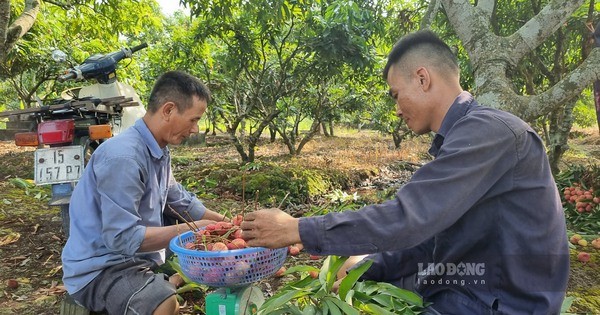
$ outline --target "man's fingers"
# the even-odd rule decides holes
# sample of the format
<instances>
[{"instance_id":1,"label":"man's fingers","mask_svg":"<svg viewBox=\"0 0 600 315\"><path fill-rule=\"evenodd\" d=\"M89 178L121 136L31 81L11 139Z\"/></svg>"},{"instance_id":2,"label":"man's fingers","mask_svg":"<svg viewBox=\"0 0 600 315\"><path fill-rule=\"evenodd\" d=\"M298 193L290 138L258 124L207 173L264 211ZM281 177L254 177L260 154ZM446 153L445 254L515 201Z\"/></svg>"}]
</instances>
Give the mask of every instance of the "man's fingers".
<instances>
[{"instance_id":1,"label":"man's fingers","mask_svg":"<svg viewBox=\"0 0 600 315\"><path fill-rule=\"evenodd\" d=\"M244 232L247 230L252 230L256 227L255 226L254 222L250 221L247 221L245 220L241 222L240 227Z\"/></svg>"},{"instance_id":2,"label":"man's fingers","mask_svg":"<svg viewBox=\"0 0 600 315\"><path fill-rule=\"evenodd\" d=\"M255 238L255 236L253 230L242 230L242 238L245 240L250 240Z\"/></svg>"},{"instance_id":3,"label":"man's fingers","mask_svg":"<svg viewBox=\"0 0 600 315\"><path fill-rule=\"evenodd\" d=\"M244 215L244 221L251 221L255 220L256 216L255 212L249 212Z\"/></svg>"}]
</instances>

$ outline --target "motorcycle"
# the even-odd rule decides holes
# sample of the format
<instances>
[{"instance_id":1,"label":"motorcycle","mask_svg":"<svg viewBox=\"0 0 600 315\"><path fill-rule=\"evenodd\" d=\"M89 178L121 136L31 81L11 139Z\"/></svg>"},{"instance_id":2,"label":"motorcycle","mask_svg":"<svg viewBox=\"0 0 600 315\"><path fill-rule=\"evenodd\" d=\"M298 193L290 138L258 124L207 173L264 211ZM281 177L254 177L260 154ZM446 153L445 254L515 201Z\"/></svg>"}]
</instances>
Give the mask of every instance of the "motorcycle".
<instances>
[{"instance_id":1,"label":"motorcycle","mask_svg":"<svg viewBox=\"0 0 600 315\"><path fill-rule=\"evenodd\" d=\"M31 108L0 113L0 117L17 117L17 119L30 121L30 132L15 133L15 145L20 146L33 146L37 148L34 152L34 181L36 185L51 185L51 198L48 205L61 207L62 226L65 236L69 236L69 204L72 191L82 173L86 163L94 149L107 139L133 125L136 120L145 114L145 110L138 95L132 86L119 81L116 74L116 67L121 60L132 57L133 53L147 47L146 43L130 48L125 48L106 54L94 54L78 65L71 67L64 74L57 76L57 81L62 82L71 80L80 81L90 81L94 83L65 91L61 94L61 98L42 103L38 100L39 106ZM52 55L56 61L66 61L66 54L60 51L54 51Z\"/></svg>"}]
</instances>

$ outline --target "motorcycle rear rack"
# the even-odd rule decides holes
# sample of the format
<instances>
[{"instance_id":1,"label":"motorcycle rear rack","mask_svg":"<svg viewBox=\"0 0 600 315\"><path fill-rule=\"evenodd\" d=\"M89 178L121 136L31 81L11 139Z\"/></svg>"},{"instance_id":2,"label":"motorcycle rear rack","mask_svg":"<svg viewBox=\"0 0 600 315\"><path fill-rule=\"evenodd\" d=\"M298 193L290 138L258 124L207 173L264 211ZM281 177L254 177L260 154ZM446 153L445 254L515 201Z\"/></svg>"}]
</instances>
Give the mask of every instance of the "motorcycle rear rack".
<instances>
[{"instance_id":1,"label":"motorcycle rear rack","mask_svg":"<svg viewBox=\"0 0 600 315\"><path fill-rule=\"evenodd\" d=\"M27 114L50 114L55 111L66 110L82 110L87 112L91 112L109 114L120 111L122 107L140 106L142 105L135 101L130 97L119 96L115 97L101 99L97 98L87 98L76 100L65 100L60 104L35 107L24 109L0 112L0 117L6 117ZM113 111L96 108L100 105L101 105L115 109Z\"/></svg>"}]
</instances>

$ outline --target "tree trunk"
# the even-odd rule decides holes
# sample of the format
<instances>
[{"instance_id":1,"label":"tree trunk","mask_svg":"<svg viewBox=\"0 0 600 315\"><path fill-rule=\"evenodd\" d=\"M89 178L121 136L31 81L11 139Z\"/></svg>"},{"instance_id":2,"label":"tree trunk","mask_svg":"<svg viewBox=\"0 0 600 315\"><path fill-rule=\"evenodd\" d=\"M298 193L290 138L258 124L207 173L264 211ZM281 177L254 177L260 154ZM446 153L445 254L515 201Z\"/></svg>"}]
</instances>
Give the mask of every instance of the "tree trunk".
<instances>
[{"instance_id":1,"label":"tree trunk","mask_svg":"<svg viewBox=\"0 0 600 315\"><path fill-rule=\"evenodd\" d=\"M324 122L320 124L320 126L322 130L325 137L329 137L330 136L327 126L325 122Z\"/></svg>"},{"instance_id":2,"label":"tree trunk","mask_svg":"<svg viewBox=\"0 0 600 315\"><path fill-rule=\"evenodd\" d=\"M242 144L239 139L235 134L235 130L233 133L229 133L230 135L230 139L232 140L237 152L239 153L242 160L242 163L245 163L250 162L249 157L246 153Z\"/></svg>"},{"instance_id":3,"label":"tree trunk","mask_svg":"<svg viewBox=\"0 0 600 315\"><path fill-rule=\"evenodd\" d=\"M243 140L246 136L246 123L245 119L242 119L240 123L239 134L239 138Z\"/></svg>"},{"instance_id":4,"label":"tree trunk","mask_svg":"<svg viewBox=\"0 0 600 315\"><path fill-rule=\"evenodd\" d=\"M329 132L330 136L332 136L333 138L334 134L334 123L335 122L331 121L329 123Z\"/></svg>"},{"instance_id":5,"label":"tree trunk","mask_svg":"<svg viewBox=\"0 0 600 315\"><path fill-rule=\"evenodd\" d=\"M595 105L596 115L599 133L600 133L600 81L596 80L594 84L594 95Z\"/></svg>"},{"instance_id":6,"label":"tree trunk","mask_svg":"<svg viewBox=\"0 0 600 315\"><path fill-rule=\"evenodd\" d=\"M276 141L276 137L277 131L273 125L272 124L267 128L269 129L270 137L270 143L274 143Z\"/></svg>"},{"instance_id":7,"label":"tree trunk","mask_svg":"<svg viewBox=\"0 0 600 315\"><path fill-rule=\"evenodd\" d=\"M319 121L314 121L308 134L306 134L299 144L297 149L296 150L296 155L299 155L301 152L306 143L308 143L314 136L314 135L318 133L320 128L321 123L317 122Z\"/></svg>"},{"instance_id":8,"label":"tree trunk","mask_svg":"<svg viewBox=\"0 0 600 315\"><path fill-rule=\"evenodd\" d=\"M296 154L295 141L294 133L293 129L290 136L287 135L285 129L283 130L277 129L282 139L282 140L288 149L289 154L291 155L295 155Z\"/></svg>"},{"instance_id":9,"label":"tree trunk","mask_svg":"<svg viewBox=\"0 0 600 315\"><path fill-rule=\"evenodd\" d=\"M553 174L558 174L559 170L559 166L558 165L563 155L569 147L567 143L569 134L573 124L574 119L573 114L573 108L575 107L577 99L574 99L567 103L564 109L555 112L550 115L550 124L548 132L549 136L548 147L548 156L551 169Z\"/></svg>"},{"instance_id":10,"label":"tree trunk","mask_svg":"<svg viewBox=\"0 0 600 315\"><path fill-rule=\"evenodd\" d=\"M401 148L401 144L403 140L403 136L401 135L397 132L393 132L392 135L395 148L395 149L399 149Z\"/></svg>"}]
</instances>

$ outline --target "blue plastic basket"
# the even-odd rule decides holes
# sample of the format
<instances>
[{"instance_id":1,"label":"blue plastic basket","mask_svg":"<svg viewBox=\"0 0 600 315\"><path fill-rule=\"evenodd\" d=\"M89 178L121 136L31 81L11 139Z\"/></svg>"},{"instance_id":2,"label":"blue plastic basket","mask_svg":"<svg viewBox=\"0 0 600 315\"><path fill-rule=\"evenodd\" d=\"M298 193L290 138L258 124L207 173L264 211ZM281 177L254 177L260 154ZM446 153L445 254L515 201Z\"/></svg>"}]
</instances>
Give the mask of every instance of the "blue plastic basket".
<instances>
[{"instance_id":1,"label":"blue plastic basket","mask_svg":"<svg viewBox=\"0 0 600 315\"><path fill-rule=\"evenodd\" d=\"M185 276L194 282L213 287L235 287L247 285L255 282L265 277L270 276L279 270L285 261L287 254L287 248L271 249L260 247L256 247L223 251L207 251L188 249L184 248L186 243L195 241L196 237L192 231L189 231L173 238L170 242L170 249L178 256L180 265Z\"/></svg>"}]
</instances>

